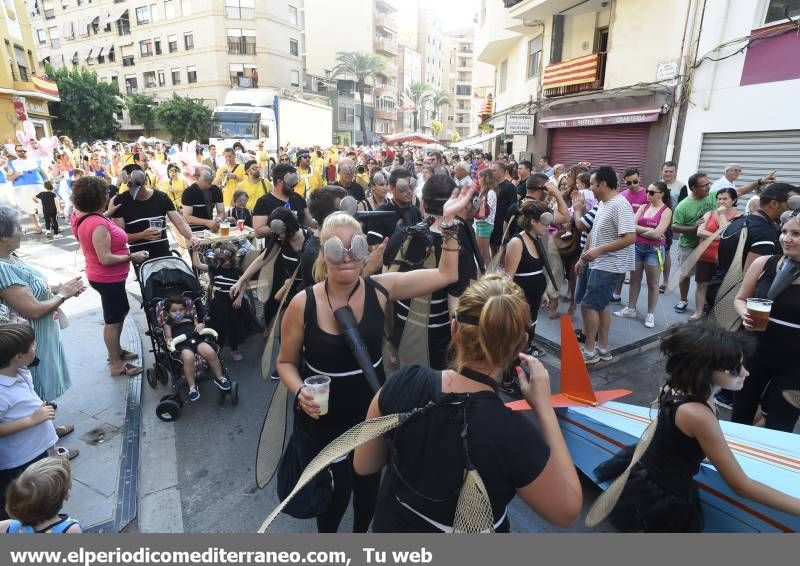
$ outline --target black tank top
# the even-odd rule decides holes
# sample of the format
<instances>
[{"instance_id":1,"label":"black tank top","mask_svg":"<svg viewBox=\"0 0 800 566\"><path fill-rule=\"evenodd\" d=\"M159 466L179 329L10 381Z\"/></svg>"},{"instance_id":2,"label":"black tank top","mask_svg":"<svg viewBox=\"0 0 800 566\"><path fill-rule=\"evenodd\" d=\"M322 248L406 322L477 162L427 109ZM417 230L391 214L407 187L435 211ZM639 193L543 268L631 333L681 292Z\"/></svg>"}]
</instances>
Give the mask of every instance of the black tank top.
<instances>
[{"instance_id":1,"label":"black tank top","mask_svg":"<svg viewBox=\"0 0 800 566\"><path fill-rule=\"evenodd\" d=\"M331 335L318 327L317 308L313 287L309 287L305 289L306 297L304 316L305 325L302 354L303 362L300 374L304 379L312 375L328 375L331 379L328 414L316 420L312 419L302 411L296 414L299 426L324 445L364 419L374 394L351 352L343 335ZM388 296L387 290L369 277L364 279L365 289L363 315L358 327L381 385L385 379L382 361L382 354L384 330L384 313L377 295L378 290Z\"/></svg>"},{"instance_id":2,"label":"black tank top","mask_svg":"<svg viewBox=\"0 0 800 566\"><path fill-rule=\"evenodd\" d=\"M522 253L514 278L514 282L518 284L523 290L529 302L533 306L538 309L538 306L547 284L543 260L532 255L528 250L524 237L520 234L513 237L519 239L522 244Z\"/></svg>"},{"instance_id":3,"label":"black tank top","mask_svg":"<svg viewBox=\"0 0 800 566\"><path fill-rule=\"evenodd\" d=\"M641 459L641 463L658 483L680 496L687 496L695 489L693 479L698 472L705 455L697 440L686 435L675 425L675 416L679 406L692 401L684 397L670 394L663 402L657 418L657 426L653 439Z\"/></svg>"},{"instance_id":4,"label":"black tank top","mask_svg":"<svg viewBox=\"0 0 800 566\"><path fill-rule=\"evenodd\" d=\"M766 331L758 333L758 350L766 349L770 352L779 352L782 356L796 348L800 341L800 285L791 285L773 300L769 321ZM777 265L782 255L778 254L770 257L765 264L764 269L756 287L755 297L766 298L769 290L776 276Z\"/></svg>"}]
</instances>

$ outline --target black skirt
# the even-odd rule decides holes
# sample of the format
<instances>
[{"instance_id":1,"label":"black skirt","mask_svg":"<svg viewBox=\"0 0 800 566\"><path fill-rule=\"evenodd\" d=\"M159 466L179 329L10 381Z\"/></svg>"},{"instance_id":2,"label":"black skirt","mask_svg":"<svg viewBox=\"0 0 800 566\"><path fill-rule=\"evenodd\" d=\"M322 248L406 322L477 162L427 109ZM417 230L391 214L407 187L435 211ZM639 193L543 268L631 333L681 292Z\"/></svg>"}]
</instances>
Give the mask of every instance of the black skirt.
<instances>
[{"instance_id":1,"label":"black skirt","mask_svg":"<svg viewBox=\"0 0 800 566\"><path fill-rule=\"evenodd\" d=\"M227 293L215 292L209 304L209 310L210 316L209 327L217 331L219 336L218 341L219 346L229 345L234 349L244 342L246 338L260 329L251 305L248 300L244 299L239 310L233 307L233 301Z\"/></svg>"}]
</instances>

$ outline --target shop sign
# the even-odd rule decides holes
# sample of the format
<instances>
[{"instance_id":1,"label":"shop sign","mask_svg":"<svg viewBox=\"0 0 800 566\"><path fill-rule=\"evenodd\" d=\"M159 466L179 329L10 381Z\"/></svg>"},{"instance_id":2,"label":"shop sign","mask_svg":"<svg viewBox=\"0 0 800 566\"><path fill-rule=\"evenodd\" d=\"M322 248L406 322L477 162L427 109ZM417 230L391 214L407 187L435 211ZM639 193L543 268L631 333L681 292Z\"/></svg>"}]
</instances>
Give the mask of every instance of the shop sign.
<instances>
[{"instance_id":1,"label":"shop sign","mask_svg":"<svg viewBox=\"0 0 800 566\"><path fill-rule=\"evenodd\" d=\"M534 114L510 114L506 116L505 130L505 134L509 136L518 135L534 135Z\"/></svg>"},{"instance_id":2,"label":"shop sign","mask_svg":"<svg viewBox=\"0 0 800 566\"><path fill-rule=\"evenodd\" d=\"M25 103L25 99L21 97L12 97L12 100L18 121L24 121L28 119L27 115Z\"/></svg>"}]
</instances>

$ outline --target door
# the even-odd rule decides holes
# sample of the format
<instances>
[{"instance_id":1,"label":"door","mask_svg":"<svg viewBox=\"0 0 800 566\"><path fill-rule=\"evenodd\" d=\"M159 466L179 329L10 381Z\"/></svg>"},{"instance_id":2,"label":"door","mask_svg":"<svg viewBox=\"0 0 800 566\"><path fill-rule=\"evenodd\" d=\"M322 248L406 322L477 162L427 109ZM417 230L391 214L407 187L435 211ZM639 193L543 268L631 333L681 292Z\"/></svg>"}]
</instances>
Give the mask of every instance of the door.
<instances>
[{"instance_id":1,"label":"door","mask_svg":"<svg viewBox=\"0 0 800 566\"><path fill-rule=\"evenodd\" d=\"M621 178L626 168L638 168L643 179L655 178L655 171L650 176L646 170L648 151L648 144L650 123L636 124L550 129L550 164L560 163L570 167L582 161L588 161L595 167L601 165L612 165Z\"/></svg>"},{"instance_id":2,"label":"door","mask_svg":"<svg viewBox=\"0 0 800 566\"><path fill-rule=\"evenodd\" d=\"M774 170L780 181L796 185L800 183L800 130L781 130L773 131L704 133L698 165L698 170L708 174L712 180L721 177L727 164L736 163L742 165L742 173L736 184L745 184L756 180Z\"/></svg>"}]
</instances>

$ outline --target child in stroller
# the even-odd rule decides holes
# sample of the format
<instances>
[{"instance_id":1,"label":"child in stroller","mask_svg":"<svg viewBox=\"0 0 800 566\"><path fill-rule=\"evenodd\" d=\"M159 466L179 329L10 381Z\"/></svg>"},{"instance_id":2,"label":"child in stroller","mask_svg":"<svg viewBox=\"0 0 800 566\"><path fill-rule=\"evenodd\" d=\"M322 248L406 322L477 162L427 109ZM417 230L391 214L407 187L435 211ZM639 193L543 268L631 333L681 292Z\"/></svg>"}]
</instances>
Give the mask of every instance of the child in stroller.
<instances>
[{"instance_id":1,"label":"child in stroller","mask_svg":"<svg viewBox=\"0 0 800 566\"><path fill-rule=\"evenodd\" d=\"M189 387L188 399L193 402L200 398L200 393L195 380L195 353L206 360L214 376L214 382L219 389L227 393L231 388L231 382L224 373L218 354L218 347L206 340L206 336L218 337L216 331L210 328L205 328L204 324L198 322L194 316L187 316L186 305L182 297L171 297L166 299L165 310L166 318L163 328L165 342L173 358L182 364L184 376Z\"/></svg>"}]
</instances>

